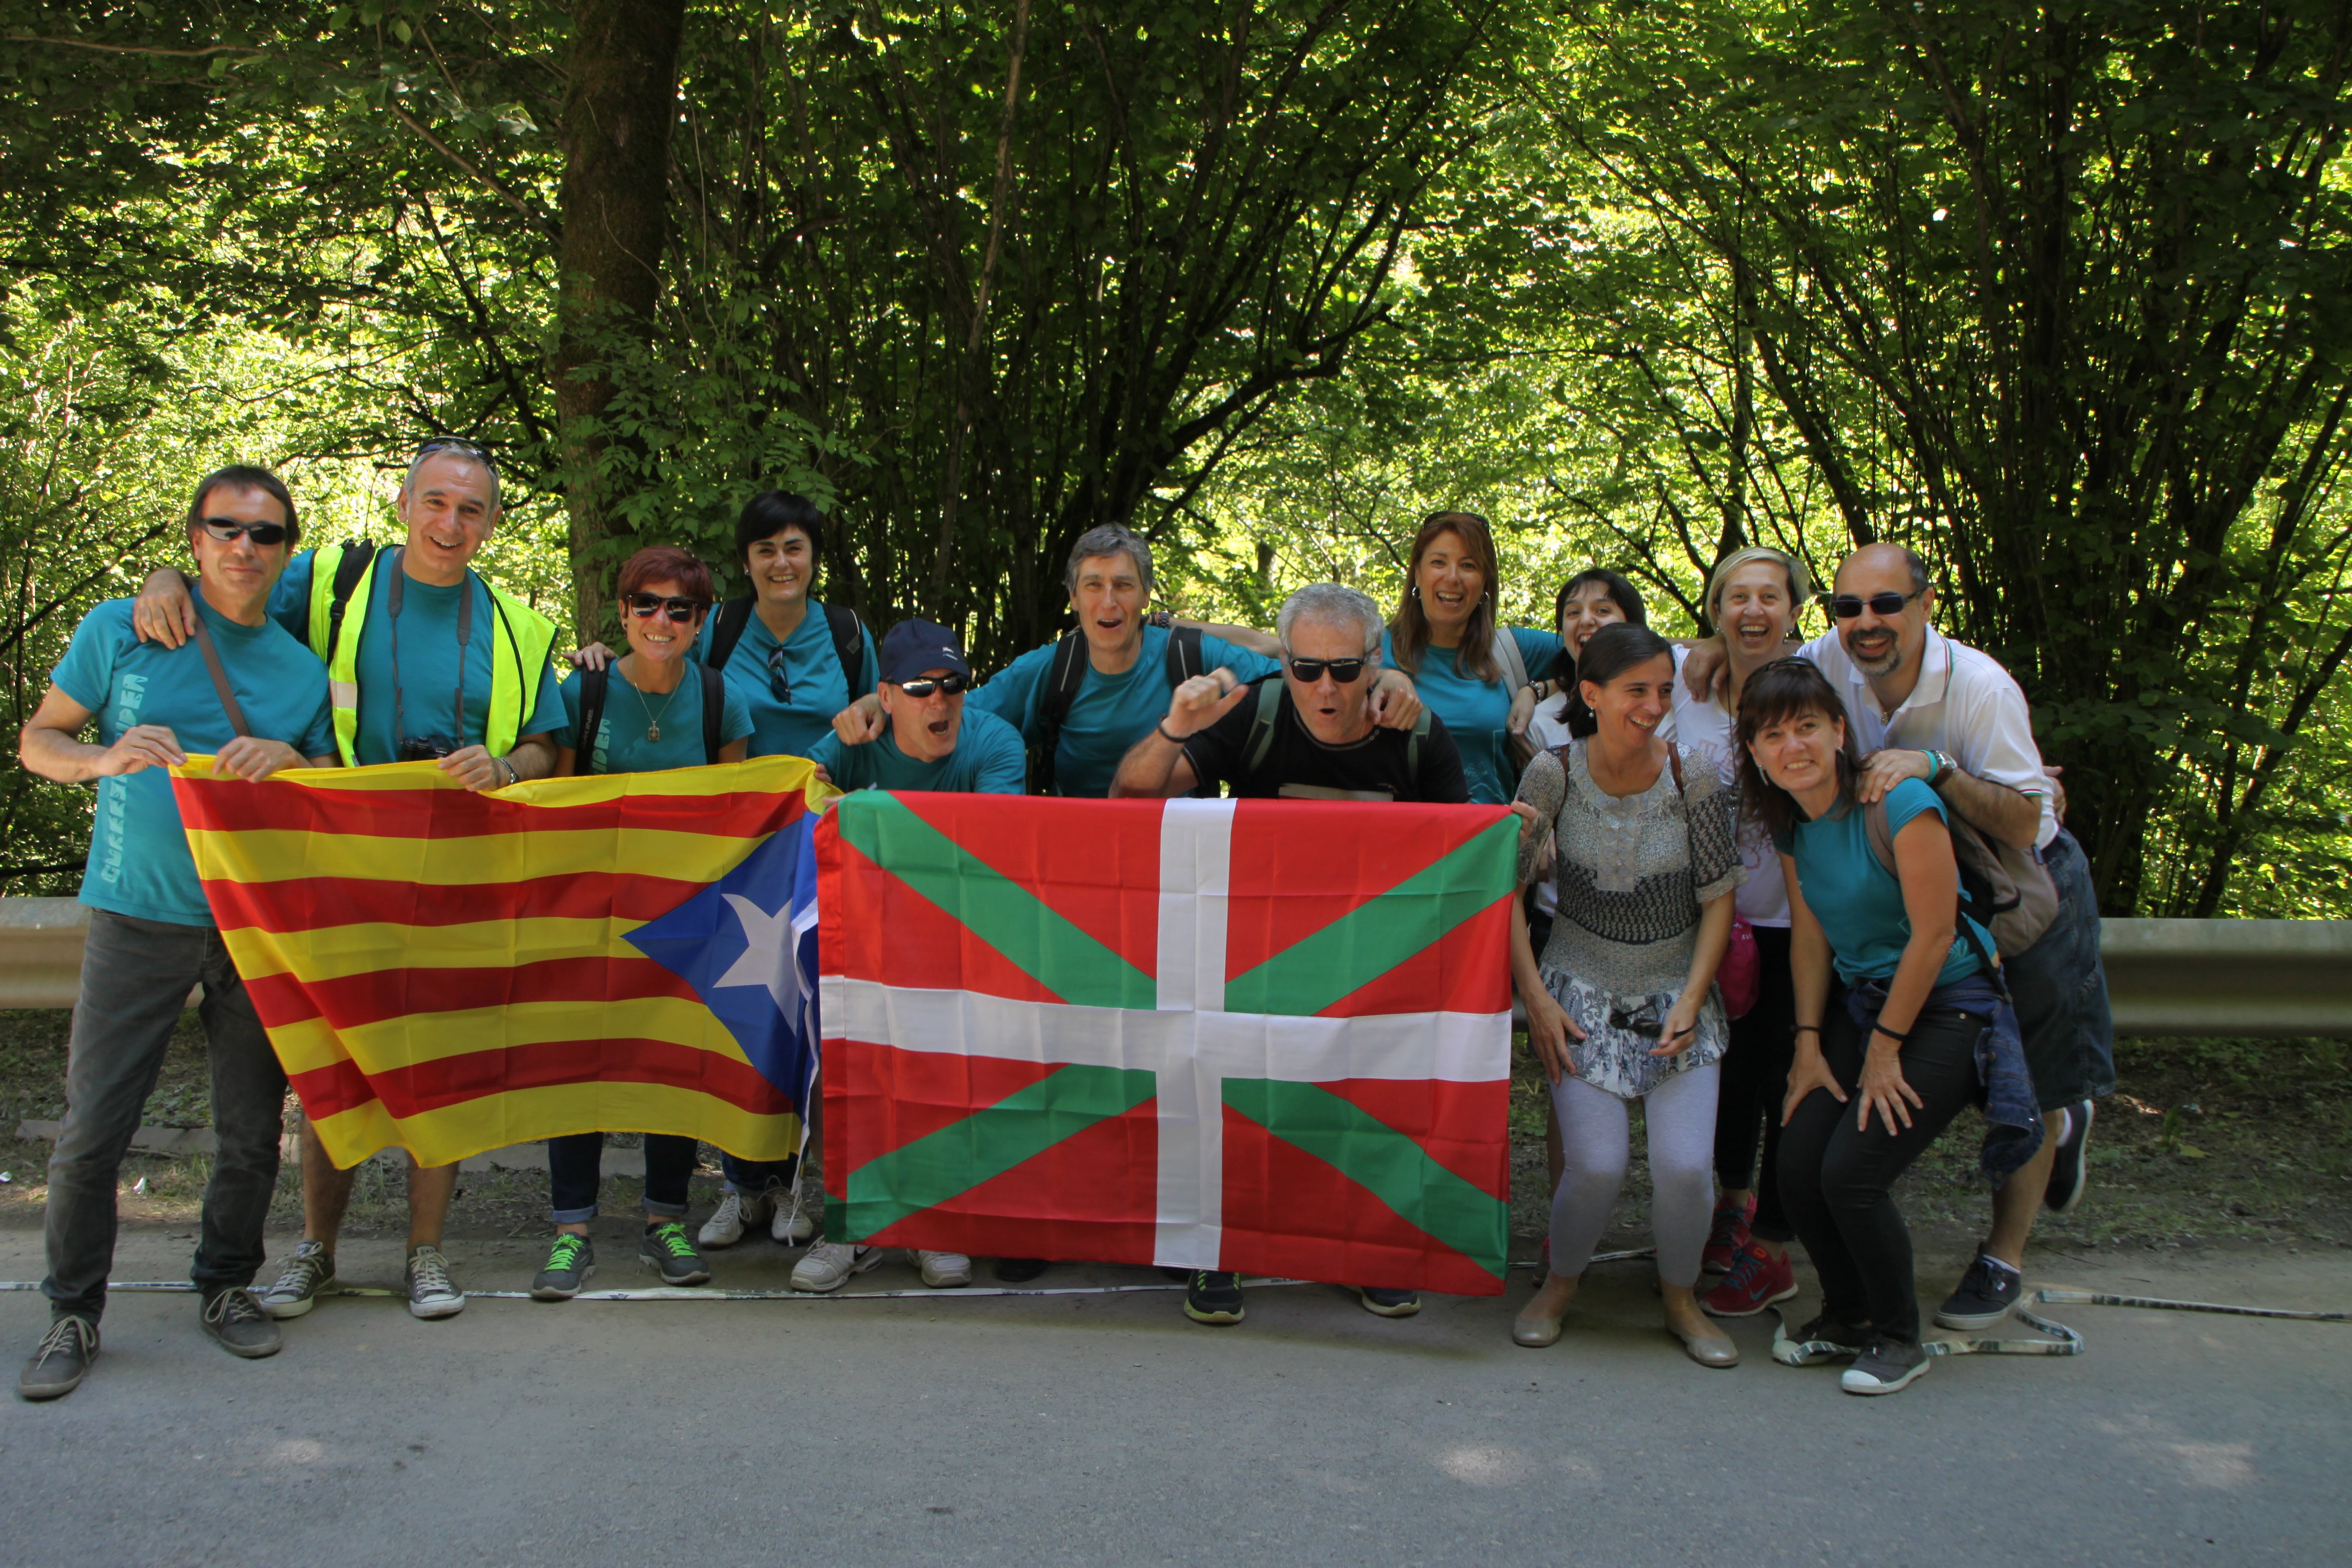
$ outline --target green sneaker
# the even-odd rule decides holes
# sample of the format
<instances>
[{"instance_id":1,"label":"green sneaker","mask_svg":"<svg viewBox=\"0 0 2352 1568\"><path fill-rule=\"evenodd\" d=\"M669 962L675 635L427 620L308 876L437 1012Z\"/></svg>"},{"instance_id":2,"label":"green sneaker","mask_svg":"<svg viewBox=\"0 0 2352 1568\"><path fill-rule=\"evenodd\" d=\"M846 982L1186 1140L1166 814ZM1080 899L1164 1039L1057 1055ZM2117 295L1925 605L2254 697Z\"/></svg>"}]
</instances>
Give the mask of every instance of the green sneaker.
<instances>
[{"instance_id":1,"label":"green sneaker","mask_svg":"<svg viewBox=\"0 0 2352 1568\"><path fill-rule=\"evenodd\" d=\"M593 1246L586 1236L560 1232L554 1241L546 1265L534 1279L529 1294L536 1300L566 1300L577 1296L594 1269Z\"/></svg>"},{"instance_id":2,"label":"green sneaker","mask_svg":"<svg viewBox=\"0 0 2352 1568\"><path fill-rule=\"evenodd\" d=\"M657 1268L665 1286L691 1286L708 1282L712 1276L682 1222L668 1218L646 1226L641 1241L640 1260Z\"/></svg>"}]
</instances>

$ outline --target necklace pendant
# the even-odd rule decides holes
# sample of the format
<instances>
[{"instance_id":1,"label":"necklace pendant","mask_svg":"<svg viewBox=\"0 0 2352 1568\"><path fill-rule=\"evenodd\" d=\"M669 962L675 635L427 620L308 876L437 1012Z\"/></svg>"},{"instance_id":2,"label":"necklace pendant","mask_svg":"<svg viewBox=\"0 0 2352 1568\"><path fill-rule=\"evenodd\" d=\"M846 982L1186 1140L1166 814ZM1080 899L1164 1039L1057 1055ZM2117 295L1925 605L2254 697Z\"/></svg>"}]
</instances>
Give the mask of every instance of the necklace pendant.
<instances>
[{"instance_id":1,"label":"necklace pendant","mask_svg":"<svg viewBox=\"0 0 2352 1568\"><path fill-rule=\"evenodd\" d=\"M658 743L661 738L661 734L657 721L648 724L647 738L649 742Z\"/></svg>"}]
</instances>

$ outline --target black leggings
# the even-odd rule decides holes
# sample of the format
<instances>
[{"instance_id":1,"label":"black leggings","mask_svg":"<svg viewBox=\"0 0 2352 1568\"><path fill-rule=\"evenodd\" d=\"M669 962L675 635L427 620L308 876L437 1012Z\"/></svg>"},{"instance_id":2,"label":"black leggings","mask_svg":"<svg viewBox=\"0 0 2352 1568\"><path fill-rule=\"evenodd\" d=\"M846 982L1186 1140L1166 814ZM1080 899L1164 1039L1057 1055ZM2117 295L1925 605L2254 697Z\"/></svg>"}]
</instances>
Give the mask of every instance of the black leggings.
<instances>
[{"instance_id":1,"label":"black leggings","mask_svg":"<svg viewBox=\"0 0 2352 1568\"><path fill-rule=\"evenodd\" d=\"M1973 1047L1989 1020L1933 1005L1932 996L1899 1052L1904 1079L1926 1103L1911 1109L1912 1127L1890 1135L1874 1110L1868 1131L1857 1131L1858 1100L1843 1104L1818 1089L1801 1103L1781 1138L1779 1161L1781 1194L1786 1211L1822 1283L1824 1312L1849 1324L1869 1324L1889 1338L1916 1343L1920 1329L1910 1237L1889 1188L1979 1090ZM1843 992L1833 987L1824 1023L1824 1057L1838 1083L1853 1093L1867 1042L1846 1011Z\"/></svg>"},{"instance_id":2,"label":"black leggings","mask_svg":"<svg viewBox=\"0 0 2352 1568\"><path fill-rule=\"evenodd\" d=\"M1714 1165L1718 1184L1725 1190L1754 1189L1758 1202L1752 1230L1761 1239L1784 1244L1794 1238L1780 1198L1777 1163L1781 1136L1780 1119L1793 1049L1794 999L1789 929L1759 927L1753 930L1760 966L1757 1002L1746 1015L1732 1021L1720 1079L1720 1095L1714 1145Z\"/></svg>"}]
</instances>

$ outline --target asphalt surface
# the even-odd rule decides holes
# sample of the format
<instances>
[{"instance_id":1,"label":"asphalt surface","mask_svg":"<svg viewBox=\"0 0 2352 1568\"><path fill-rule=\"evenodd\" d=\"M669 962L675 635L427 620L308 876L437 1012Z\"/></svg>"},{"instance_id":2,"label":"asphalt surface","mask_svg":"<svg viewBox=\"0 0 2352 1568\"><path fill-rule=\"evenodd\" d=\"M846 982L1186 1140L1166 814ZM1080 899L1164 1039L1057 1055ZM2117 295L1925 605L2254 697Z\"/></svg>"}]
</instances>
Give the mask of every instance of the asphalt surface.
<instances>
[{"instance_id":1,"label":"asphalt surface","mask_svg":"<svg viewBox=\"0 0 2352 1568\"><path fill-rule=\"evenodd\" d=\"M2045 1309L2086 1335L2085 1356L1948 1359L1904 1394L1872 1400L1841 1394L1835 1369L1791 1371L1768 1361L1769 1318L1735 1328L1747 1359L1729 1373L1696 1367L1658 1328L1646 1264L1598 1266L1561 1342L1538 1352L1507 1342L1524 1275L1506 1299L1433 1298L1416 1320L1381 1321L1328 1287L1255 1290L1243 1326L1209 1331L1182 1320L1177 1295L627 1303L476 1300L456 1320L417 1322L394 1300L335 1299L287 1327L282 1355L245 1363L202 1338L192 1295L117 1294L102 1354L81 1390L53 1405L0 1405L0 1537L9 1564L375 1564L1122 1563L2098 1563L2344 1562L2352 1439L2352 1327L2085 1307ZM2352 1252L2048 1259L2044 1281L2121 1292L2326 1308L2352 1300ZM478 1289L526 1285L538 1243L453 1243L460 1283ZM124 1234L118 1279L183 1276L190 1243L156 1230ZM721 1285L781 1286L789 1256L764 1241L715 1258ZM46 1301L26 1292L0 1295L0 1339L18 1356L46 1326ZM600 1238L599 1288L649 1283L617 1227ZM349 1243L346 1279L396 1280L396 1246ZM39 1237L0 1235L0 1278L39 1278ZM1039 1285L1157 1281L1152 1271L1056 1268ZM914 1289L912 1269L894 1261L852 1289ZM1943 1288L1953 1260L1923 1258L1922 1281Z\"/></svg>"}]
</instances>

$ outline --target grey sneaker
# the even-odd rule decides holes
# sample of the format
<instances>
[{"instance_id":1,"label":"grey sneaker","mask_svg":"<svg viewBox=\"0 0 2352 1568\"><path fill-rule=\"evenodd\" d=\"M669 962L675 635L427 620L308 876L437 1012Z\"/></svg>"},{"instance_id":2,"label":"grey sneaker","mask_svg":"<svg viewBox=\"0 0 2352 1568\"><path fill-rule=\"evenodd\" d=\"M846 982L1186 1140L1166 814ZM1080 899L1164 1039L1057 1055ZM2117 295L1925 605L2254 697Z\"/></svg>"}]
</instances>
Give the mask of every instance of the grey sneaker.
<instances>
[{"instance_id":1,"label":"grey sneaker","mask_svg":"<svg viewBox=\"0 0 2352 1568\"><path fill-rule=\"evenodd\" d=\"M282 1337L275 1321L264 1310L251 1291L244 1288L229 1288L212 1294L204 1300L200 1321L205 1332L233 1355L249 1360L275 1355L282 1347Z\"/></svg>"},{"instance_id":2,"label":"grey sneaker","mask_svg":"<svg viewBox=\"0 0 2352 1568\"><path fill-rule=\"evenodd\" d=\"M566 1232L555 1237L545 1267L535 1276L529 1294L535 1300L563 1300L574 1298L595 1269L593 1245L587 1237Z\"/></svg>"},{"instance_id":3,"label":"grey sneaker","mask_svg":"<svg viewBox=\"0 0 2352 1568\"><path fill-rule=\"evenodd\" d=\"M454 1316L464 1309L466 1299L451 1279L447 1259L438 1247L428 1244L415 1247L409 1255L404 1274L413 1317L430 1320Z\"/></svg>"},{"instance_id":4,"label":"grey sneaker","mask_svg":"<svg viewBox=\"0 0 2352 1568\"><path fill-rule=\"evenodd\" d=\"M19 1375L19 1395L31 1402L56 1399L72 1392L82 1380L100 1350L100 1332L95 1321L70 1314L55 1318L33 1355L24 1363Z\"/></svg>"},{"instance_id":5,"label":"grey sneaker","mask_svg":"<svg viewBox=\"0 0 2352 1568\"><path fill-rule=\"evenodd\" d=\"M1935 1322L1943 1327L1957 1330L1988 1329L2000 1322L2022 1298L2021 1273L1981 1252L1969 1265L1958 1287L1935 1312Z\"/></svg>"},{"instance_id":6,"label":"grey sneaker","mask_svg":"<svg viewBox=\"0 0 2352 1568\"><path fill-rule=\"evenodd\" d=\"M310 1310L322 1292L335 1284L334 1256L319 1241L306 1239L299 1243L293 1254L287 1258L276 1281L256 1296L261 1310L273 1319L282 1320L299 1317Z\"/></svg>"},{"instance_id":7,"label":"grey sneaker","mask_svg":"<svg viewBox=\"0 0 2352 1568\"><path fill-rule=\"evenodd\" d=\"M1928 1370L1929 1357L1920 1345L1876 1336L1867 1349L1841 1375L1841 1387L1850 1394L1871 1395L1892 1394L1907 1386Z\"/></svg>"},{"instance_id":8,"label":"grey sneaker","mask_svg":"<svg viewBox=\"0 0 2352 1568\"><path fill-rule=\"evenodd\" d=\"M1874 1338L1872 1329L1834 1319L1824 1312L1806 1323L1792 1335L1780 1334L1774 1348L1774 1356L1791 1366L1811 1366L1839 1360L1850 1360L1862 1354Z\"/></svg>"},{"instance_id":9,"label":"grey sneaker","mask_svg":"<svg viewBox=\"0 0 2352 1568\"><path fill-rule=\"evenodd\" d=\"M710 1271L681 1222L667 1218L645 1227L640 1245L640 1260L656 1268L665 1286L693 1286L709 1281Z\"/></svg>"}]
</instances>

